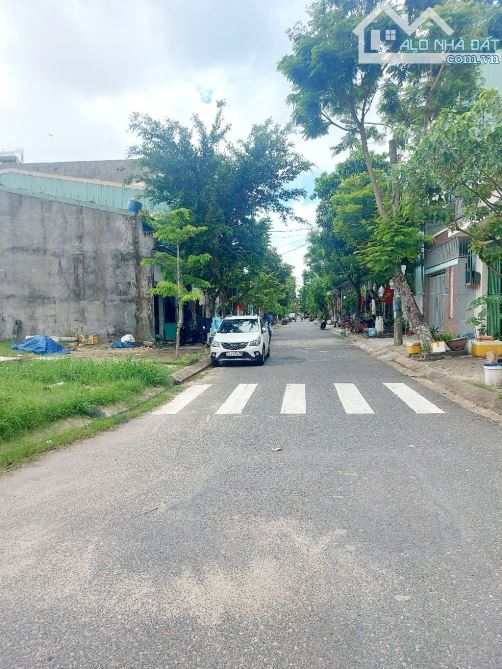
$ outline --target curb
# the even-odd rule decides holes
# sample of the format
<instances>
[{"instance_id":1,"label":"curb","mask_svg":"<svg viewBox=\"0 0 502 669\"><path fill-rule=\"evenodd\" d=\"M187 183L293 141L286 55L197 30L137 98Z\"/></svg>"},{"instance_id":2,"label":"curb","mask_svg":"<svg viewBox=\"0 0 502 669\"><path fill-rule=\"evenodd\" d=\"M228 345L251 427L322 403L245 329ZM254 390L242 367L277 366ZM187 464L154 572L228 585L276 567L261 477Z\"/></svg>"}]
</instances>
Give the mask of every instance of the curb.
<instances>
[{"instance_id":1,"label":"curb","mask_svg":"<svg viewBox=\"0 0 502 669\"><path fill-rule=\"evenodd\" d=\"M363 342L349 338L350 343L362 349L374 357L386 363L393 363L401 367L403 372L409 375L413 371L413 376L418 379L423 378L453 393L462 399L471 402L477 406L494 412L502 416L502 400L495 397L491 391L476 387L459 379L453 378L446 373L438 370L428 363L412 360L397 351L377 351Z\"/></svg>"},{"instance_id":2,"label":"curb","mask_svg":"<svg viewBox=\"0 0 502 669\"><path fill-rule=\"evenodd\" d=\"M176 385L178 385L186 381L210 366L210 360L208 356L207 358L186 367L172 374L171 377Z\"/></svg>"},{"instance_id":3,"label":"curb","mask_svg":"<svg viewBox=\"0 0 502 669\"><path fill-rule=\"evenodd\" d=\"M165 392L167 388L159 388L156 392L144 394L141 400L131 407L121 403L107 407L95 407L101 412L97 417L109 418L126 412L139 406L149 400ZM175 385L179 385L210 366L210 360L208 357L207 360L203 360L188 366L170 375Z\"/></svg>"}]
</instances>

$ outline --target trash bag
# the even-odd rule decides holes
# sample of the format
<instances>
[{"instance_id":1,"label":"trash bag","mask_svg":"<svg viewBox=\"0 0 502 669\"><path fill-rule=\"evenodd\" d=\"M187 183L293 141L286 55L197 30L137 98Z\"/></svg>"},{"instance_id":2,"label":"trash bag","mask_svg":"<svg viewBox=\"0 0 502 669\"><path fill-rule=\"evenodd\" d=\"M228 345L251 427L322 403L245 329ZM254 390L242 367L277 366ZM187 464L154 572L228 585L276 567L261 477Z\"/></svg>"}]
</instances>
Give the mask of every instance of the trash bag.
<instances>
[{"instance_id":1,"label":"trash bag","mask_svg":"<svg viewBox=\"0 0 502 669\"><path fill-rule=\"evenodd\" d=\"M40 355L55 354L70 353L70 351L51 338L46 336L34 336L22 343L12 345L11 348L15 350L34 353Z\"/></svg>"},{"instance_id":2,"label":"trash bag","mask_svg":"<svg viewBox=\"0 0 502 669\"><path fill-rule=\"evenodd\" d=\"M135 339L133 335L131 334L127 334L121 337L121 342L126 343L134 343L135 341Z\"/></svg>"}]
</instances>

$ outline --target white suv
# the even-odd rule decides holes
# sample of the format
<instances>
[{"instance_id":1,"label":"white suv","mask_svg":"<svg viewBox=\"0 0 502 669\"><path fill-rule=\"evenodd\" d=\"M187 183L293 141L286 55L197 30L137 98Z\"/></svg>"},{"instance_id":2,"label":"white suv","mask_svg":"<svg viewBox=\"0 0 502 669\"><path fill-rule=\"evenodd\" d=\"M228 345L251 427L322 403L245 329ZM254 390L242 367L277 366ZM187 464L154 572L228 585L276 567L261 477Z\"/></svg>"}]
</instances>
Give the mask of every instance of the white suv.
<instances>
[{"instance_id":1,"label":"white suv","mask_svg":"<svg viewBox=\"0 0 502 669\"><path fill-rule=\"evenodd\" d=\"M212 341L210 350L211 364L214 368L226 360L242 360L253 361L262 366L270 353L270 336L268 327L259 316L250 316L231 316L224 318Z\"/></svg>"}]
</instances>

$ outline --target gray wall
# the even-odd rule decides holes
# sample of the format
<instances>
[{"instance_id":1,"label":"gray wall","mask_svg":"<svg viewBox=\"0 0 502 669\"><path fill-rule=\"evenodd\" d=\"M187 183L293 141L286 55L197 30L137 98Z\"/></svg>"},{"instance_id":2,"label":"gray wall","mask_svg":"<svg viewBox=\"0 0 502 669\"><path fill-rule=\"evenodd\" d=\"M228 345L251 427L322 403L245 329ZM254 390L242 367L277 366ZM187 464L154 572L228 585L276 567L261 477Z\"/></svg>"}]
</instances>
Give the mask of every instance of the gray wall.
<instances>
[{"instance_id":1,"label":"gray wall","mask_svg":"<svg viewBox=\"0 0 502 669\"><path fill-rule=\"evenodd\" d=\"M61 175L79 178L96 179L121 183L128 177L138 173L138 161L134 160L117 160L81 161L40 163L24 163L13 166L16 168L31 171Z\"/></svg>"},{"instance_id":2,"label":"gray wall","mask_svg":"<svg viewBox=\"0 0 502 669\"><path fill-rule=\"evenodd\" d=\"M41 334L58 336L82 334L96 334L103 338L114 338L129 332L142 339L153 331L151 301L147 294L151 279L151 268L140 266L141 258L151 255L152 239L142 232L140 221L132 217L0 191L0 339L10 339L15 319L22 320L22 335Z\"/></svg>"}]
</instances>

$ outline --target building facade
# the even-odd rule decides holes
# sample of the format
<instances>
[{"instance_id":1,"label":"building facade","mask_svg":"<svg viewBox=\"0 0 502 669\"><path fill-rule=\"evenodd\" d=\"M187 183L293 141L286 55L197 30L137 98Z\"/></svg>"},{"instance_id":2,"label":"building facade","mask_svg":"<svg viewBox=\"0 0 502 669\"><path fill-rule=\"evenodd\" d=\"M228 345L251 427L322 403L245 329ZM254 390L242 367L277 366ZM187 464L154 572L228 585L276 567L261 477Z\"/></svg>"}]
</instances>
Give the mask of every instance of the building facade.
<instances>
[{"instance_id":1,"label":"building facade","mask_svg":"<svg viewBox=\"0 0 502 669\"><path fill-rule=\"evenodd\" d=\"M485 265L469 248L469 237L461 232L453 232L448 229L444 229L434 234L434 244L424 252L423 263L418 266L416 272L416 300L430 326L442 331L448 331L455 335L475 334L475 327L467 321L480 310L470 308L471 302L484 295L498 295L502 289L502 282L496 272ZM487 322L487 334L500 338L502 327L502 314L496 313L493 308L489 312Z\"/></svg>"},{"instance_id":2,"label":"building facade","mask_svg":"<svg viewBox=\"0 0 502 669\"><path fill-rule=\"evenodd\" d=\"M114 160L59 163L0 165L0 339L10 339L15 332L22 337L37 334L53 336L98 335L103 339L112 339L129 332L140 340L154 333L154 306L147 292L153 282L153 268L141 265L142 259L151 255L153 242L138 216L129 210L130 200L142 200L142 184L124 185L124 179L132 175L137 167L134 161Z\"/></svg>"}]
</instances>

